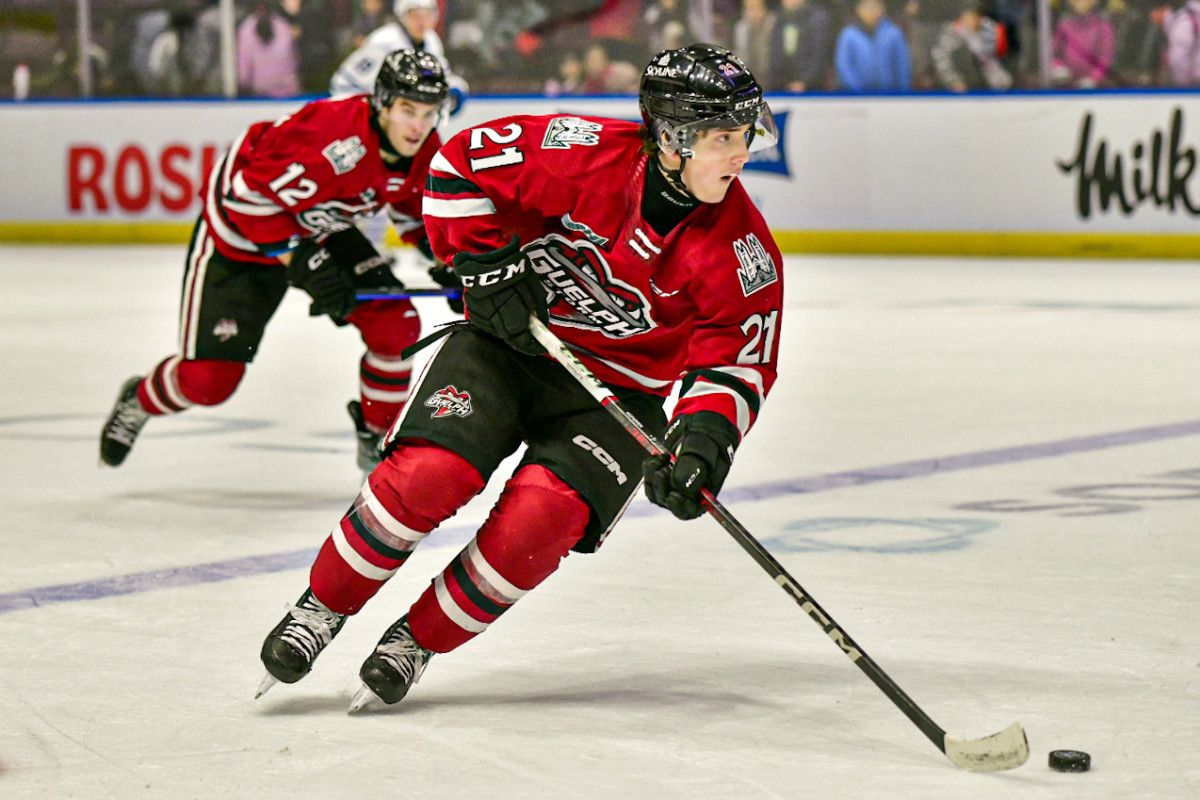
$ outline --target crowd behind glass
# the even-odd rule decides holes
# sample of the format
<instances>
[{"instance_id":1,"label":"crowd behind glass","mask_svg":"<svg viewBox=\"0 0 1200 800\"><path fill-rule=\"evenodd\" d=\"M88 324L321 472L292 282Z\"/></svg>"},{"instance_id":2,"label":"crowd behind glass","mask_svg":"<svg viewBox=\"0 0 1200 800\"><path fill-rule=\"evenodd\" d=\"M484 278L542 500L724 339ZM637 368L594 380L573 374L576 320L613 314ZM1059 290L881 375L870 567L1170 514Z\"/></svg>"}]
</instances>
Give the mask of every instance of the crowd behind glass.
<instances>
[{"instance_id":1,"label":"crowd behind glass","mask_svg":"<svg viewBox=\"0 0 1200 800\"><path fill-rule=\"evenodd\" d=\"M1049 41L1038 47L1038 0L598 0L572 3L530 0L441 0L437 25L451 67L469 82L472 94L618 94L635 92L640 68L658 49L707 40L733 47L770 92L1006 91L1015 88L1175 87L1200 85L1200 0L1051 0ZM90 6L91 95L102 97L198 97L222 95L218 0L112 0ZM338 64L392 13L391 0L288 0L249 2L235 2L238 96L323 95ZM13 11L0 11L0 74L8 98L80 97L79 41L75 2L50 0L17 4ZM278 77L266 90L246 73L265 65Z\"/></svg>"}]
</instances>

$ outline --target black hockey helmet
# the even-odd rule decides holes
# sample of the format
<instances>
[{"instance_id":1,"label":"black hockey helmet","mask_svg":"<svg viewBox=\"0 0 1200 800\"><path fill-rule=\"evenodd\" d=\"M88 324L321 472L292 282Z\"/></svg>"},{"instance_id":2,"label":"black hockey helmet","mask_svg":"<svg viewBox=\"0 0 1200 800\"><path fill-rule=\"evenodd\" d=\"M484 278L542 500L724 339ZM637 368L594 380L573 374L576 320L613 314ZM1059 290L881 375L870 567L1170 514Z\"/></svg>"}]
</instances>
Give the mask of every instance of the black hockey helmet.
<instances>
[{"instance_id":1,"label":"black hockey helmet","mask_svg":"<svg viewBox=\"0 0 1200 800\"><path fill-rule=\"evenodd\" d=\"M690 148L700 130L714 128L731 128L750 124L746 142L752 151L773 146L778 137L773 117L764 97L762 88L741 60L728 49L713 44L694 44L684 48L665 50L654 57L643 71L639 91L639 105L644 123L659 144L663 133L667 134L666 147L686 158L692 155Z\"/></svg>"},{"instance_id":2,"label":"black hockey helmet","mask_svg":"<svg viewBox=\"0 0 1200 800\"><path fill-rule=\"evenodd\" d=\"M443 103L448 93L448 85L440 60L428 52L403 49L394 51L385 57L375 82L372 102L377 112L387 109L398 99L403 98L417 102L435 105Z\"/></svg>"}]
</instances>

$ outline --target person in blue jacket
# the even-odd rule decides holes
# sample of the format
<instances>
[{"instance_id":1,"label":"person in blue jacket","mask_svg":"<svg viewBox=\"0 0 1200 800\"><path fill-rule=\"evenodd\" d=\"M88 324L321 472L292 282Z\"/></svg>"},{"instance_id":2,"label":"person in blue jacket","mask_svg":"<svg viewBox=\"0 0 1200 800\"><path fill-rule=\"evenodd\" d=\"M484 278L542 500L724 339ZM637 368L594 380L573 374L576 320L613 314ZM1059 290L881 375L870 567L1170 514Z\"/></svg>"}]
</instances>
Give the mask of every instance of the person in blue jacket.
<instances>
[{"instance_id":1,"label":"person in blue jacket","mask_svg":"<svg viewBox=\"0 0 1200 800\"><path fill-rule=\"evenodd\" d=\"M843 89L850 92L874 92L907 91L910 87L910 60L907 45L902 32L886 15L882 0L857 0L855 7L856 20L848 25L840 32L835 49L835 65L839 81Z\"/></svg>"}]
</instances>

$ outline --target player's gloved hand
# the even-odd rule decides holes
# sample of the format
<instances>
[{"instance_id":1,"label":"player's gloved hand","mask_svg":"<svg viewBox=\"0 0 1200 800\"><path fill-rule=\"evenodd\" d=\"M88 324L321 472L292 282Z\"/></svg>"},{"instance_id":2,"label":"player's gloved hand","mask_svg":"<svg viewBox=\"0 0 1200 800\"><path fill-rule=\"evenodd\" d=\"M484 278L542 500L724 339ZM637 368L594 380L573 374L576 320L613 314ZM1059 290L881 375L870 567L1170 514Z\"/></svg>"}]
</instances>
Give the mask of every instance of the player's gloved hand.
<instances>
[{"instance_id":1,"label":"player's gloved hand","mask_svg":"<svg viewBox=\"0 0 1200 800\"><path fill-rule=\"evenodd\" d=\"M730 468L739 439L737 430L725 417L713 412L702 411L677 417L667 429L664 444L669 453L675 456L674 462L666 455L648 457L643 463L646 495L651 502L669 510L679 519L690 520L702 515L701 490L706 488L715 496L720 490Z\"/></svg>"},{"instance_id":2,"label":"player's gloved hand","mask_svg":"<svg viewBox=\"0 0 1200 800\"><path fill-rule=\"evenodd\" d=\"M433 281L443 288L457 291L458 295L448 295L446 299L451 310L455 313L460 315L464 313L464 305L462 293L463 289L463 284L457 273L444 263L435 260L434 265L429 268L428 273Z\"/></svg>"},{"instance_id":3,"label":"player's gloved hand","mask_svg":"<svg viewBox=\"0 0 1200 800\"><path fill-rule=\"evenodd\" d=\"M344 319L356 305L355 288L349 271L343 268L326 248L312 239L305 239L293 251L287 268L289 282L309 294L312 299L309 312L312 317L327 314L336 321Z\"/></svg>"},{"instance_id":4,"label":"player's gloved hand","mask_svg":"<svg viewBox=\"0 0 1200 800\"><path fill-rule=\"evenodd\" d=\"M322 243L336 261L350 273L352 281L357 289L400 291L404 288L403 282L398 279L391 270L393 260L390 256L380 253L359 228L352 226L325 236Z\"/></svg>"},{"instance_id":5,"label":"player's gloved hand","mask_svg":"<svg viewBox=\"0 0 1200 800\"><path fill-rule=\"evenodd\" d=\"M460 252L455 256L453 267L464 287L463 298L469 321L484 332L501 339L518 351L534 356L545 352L529 329L529 319L533 314L544 323L549 323L545 288L534 272L514 235L508 244L496 250L479 254Z\"/></svg>"}]
</instances>

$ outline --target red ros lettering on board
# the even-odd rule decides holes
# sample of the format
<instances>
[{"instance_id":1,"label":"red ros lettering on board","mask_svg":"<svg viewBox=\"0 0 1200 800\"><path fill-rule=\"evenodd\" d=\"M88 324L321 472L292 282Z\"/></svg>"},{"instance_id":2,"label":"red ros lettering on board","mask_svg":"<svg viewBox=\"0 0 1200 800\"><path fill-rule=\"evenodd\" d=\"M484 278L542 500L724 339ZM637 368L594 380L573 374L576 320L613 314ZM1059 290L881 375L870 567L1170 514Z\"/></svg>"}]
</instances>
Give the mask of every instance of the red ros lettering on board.
<instances>
[{"instance_id":1,"label":"red ros lettering on board","mask_svg":"<svg viewBox=\"0 0 1200 800\"><path fill-rule=\"evenodd\" d=\"M158 209L173 214L194 213L193 206L206 178L218 158L218 146L210 143L199 147L171 142L154 154L139 144L127 144L112 154L92 144L74 144L67 148L67 192L68 210L75 214L92 212L103 214L119 211L136 214Z\"/></svg>"}]
</instances>

